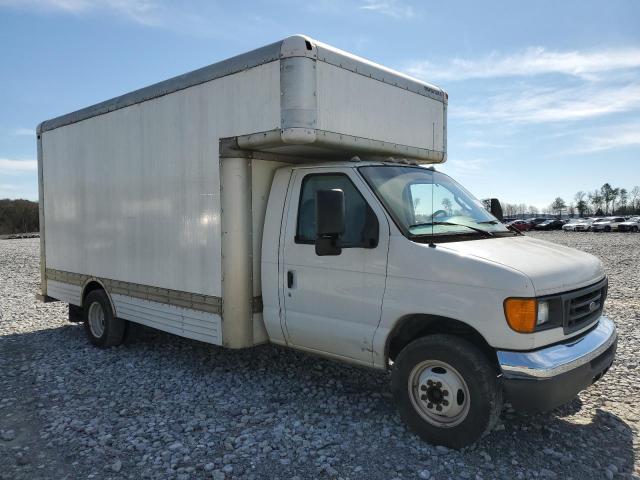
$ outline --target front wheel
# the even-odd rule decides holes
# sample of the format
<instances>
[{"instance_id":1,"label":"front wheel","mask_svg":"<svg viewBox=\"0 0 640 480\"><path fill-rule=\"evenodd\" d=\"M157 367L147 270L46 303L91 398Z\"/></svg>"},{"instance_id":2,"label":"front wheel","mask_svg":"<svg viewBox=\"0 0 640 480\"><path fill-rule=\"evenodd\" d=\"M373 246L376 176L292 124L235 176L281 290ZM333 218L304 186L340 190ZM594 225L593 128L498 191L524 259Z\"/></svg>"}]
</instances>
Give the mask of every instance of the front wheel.
<instances>
[{"instance_id":1,"label":"front wheel","mask_svg":"<svg viewBox=\"0 0 640 480\"><path fill-rule=\"evenodd\" d=\"M392 374L392 387L402 420L426 442L453 448L461 448L473 443L491 430L499 418L502 406L502 389L498 379L497 371L477 347L465 340L454 336L438 334L418 339L403 349L396 359Z\"/></svg>"}]
</instances>

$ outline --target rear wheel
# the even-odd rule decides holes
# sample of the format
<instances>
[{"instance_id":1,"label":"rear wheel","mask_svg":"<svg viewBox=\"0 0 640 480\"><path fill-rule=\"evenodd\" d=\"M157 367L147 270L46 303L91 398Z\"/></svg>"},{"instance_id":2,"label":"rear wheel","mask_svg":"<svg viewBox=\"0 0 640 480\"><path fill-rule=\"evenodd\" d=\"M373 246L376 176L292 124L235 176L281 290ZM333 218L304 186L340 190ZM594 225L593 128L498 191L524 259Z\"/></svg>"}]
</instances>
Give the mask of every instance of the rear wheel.
<instances>
[{"instance_id":1,"label":"rear wheel","mask_svg":"<svg viewBox=\"0 0 640 480\"><path fill-rule=\"evenodd\" d=\"M639 229L638 226L632 226L631 231L634 232L638 232Z\"/></svg>"},{"instance_id":2,"label":"rear wheel","mask_svg":"<svg viewBox=\"0 0 640 480\"><path fill-rule=\"evenodd\" d=\"M604 229L605 232L609 232L611 231L611 227L609 226L605 226Z\"/></svg>"},{"instance_id":3,"label":"rear wheel","mask_svg":"<svg viewBox=\"0 0 640 480\"><path fill-rule=\"evenodd\" d=\"M105 348L121 344L124 336L126 321L115 317L107 294L102 290L94 290L86 296L83 306L83 313L85 329L90 341L96 346Z\"/></svg>"},{"instance_id":4,"label":"rear wheel","mask_svg":"<svg viewBox=\"0 0 640 480\"><path fill-rule=\"evenodd\" d=\"M449 335L433 335L416 340L403 349L396 359L392 376L392 386L402 419L412 430L429 443L455 448L460 448L473 443L491 430L499 418L502 405L502 390L495 369L478 348L466 340Z\"/></svg>"}]
</instances>

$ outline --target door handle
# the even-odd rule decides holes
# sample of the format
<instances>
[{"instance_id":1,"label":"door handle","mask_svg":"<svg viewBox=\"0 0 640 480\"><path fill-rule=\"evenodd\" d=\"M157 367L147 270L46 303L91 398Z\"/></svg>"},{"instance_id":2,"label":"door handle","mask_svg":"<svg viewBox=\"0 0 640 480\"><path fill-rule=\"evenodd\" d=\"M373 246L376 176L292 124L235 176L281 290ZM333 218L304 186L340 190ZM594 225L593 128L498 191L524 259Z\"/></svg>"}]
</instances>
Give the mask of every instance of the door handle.
<instances>
[{"instance_id":1,"label":"door handle","mask_svg":"<svg viewBox=\"0 0 640 480\"><path fill-rule=\"evenodd\" d=\"M288 271L287 274L287 285L290 290L293 286L294 280L294 272L292 271Z\"/></svg>"}]
</instances>

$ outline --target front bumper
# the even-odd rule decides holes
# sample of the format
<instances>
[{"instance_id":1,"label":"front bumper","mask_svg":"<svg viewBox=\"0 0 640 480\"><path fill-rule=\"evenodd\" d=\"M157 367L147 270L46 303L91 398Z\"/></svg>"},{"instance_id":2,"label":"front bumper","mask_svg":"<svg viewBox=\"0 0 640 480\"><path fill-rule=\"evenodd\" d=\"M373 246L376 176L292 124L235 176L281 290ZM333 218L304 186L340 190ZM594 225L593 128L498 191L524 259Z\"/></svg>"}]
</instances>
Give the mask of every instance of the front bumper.
<instances>
[{"instance_id":1,"label":"front bumper","mask_svg":"<svg viewBox=\"0 0 640 480\"><path fill-rule=\"evenodd\" d=\"M517 410L532 411L546 411L571 401L578 393L600 379L610 367L614 359L617 343L617 335L615 324L603 315L595 328L579 338L533 351L526 352L508 351L498 351L497 355L502 372L503 385L507 399Z\"/></svg>"}]
</instances>

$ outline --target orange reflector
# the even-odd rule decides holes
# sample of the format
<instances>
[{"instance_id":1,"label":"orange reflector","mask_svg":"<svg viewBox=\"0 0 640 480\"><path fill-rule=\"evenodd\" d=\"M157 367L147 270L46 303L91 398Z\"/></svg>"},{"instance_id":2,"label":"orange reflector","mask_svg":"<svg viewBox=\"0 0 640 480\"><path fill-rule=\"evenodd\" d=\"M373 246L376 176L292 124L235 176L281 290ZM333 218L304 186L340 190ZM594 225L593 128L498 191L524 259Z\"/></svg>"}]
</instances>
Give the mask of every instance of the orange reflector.
<instances>
[{"instance_id":1,"label":"orange reflector","mask_svg":"<svg viewBox=\"0 0 640 480\"><path fill-rule=\"evenodd\" d=\"M520 333L530 333L534 331L536 325L537 307L537 303L535 299L528 299L510 298L505 300L504 307L506 319L510 327L514 330Z\"/></svg>"}]
</instances>

